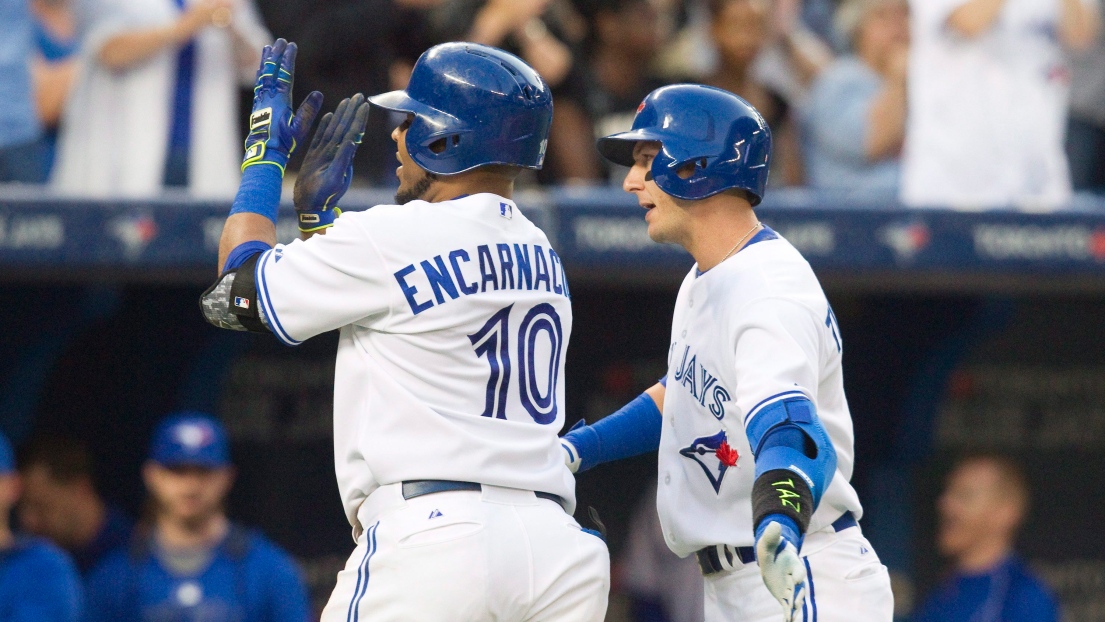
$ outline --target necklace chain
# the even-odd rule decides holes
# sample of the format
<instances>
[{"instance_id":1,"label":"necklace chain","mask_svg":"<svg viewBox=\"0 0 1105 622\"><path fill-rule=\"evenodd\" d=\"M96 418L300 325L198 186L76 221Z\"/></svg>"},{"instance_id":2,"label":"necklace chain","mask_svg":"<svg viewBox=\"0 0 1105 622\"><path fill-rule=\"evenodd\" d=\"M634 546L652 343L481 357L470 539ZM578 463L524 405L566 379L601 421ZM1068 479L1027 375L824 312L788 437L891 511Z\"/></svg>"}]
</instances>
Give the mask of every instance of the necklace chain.
<instances>
[{"instance_id":1,"label":"necklace chain","mask_svg":"<svg viewBox=\"0 0 1105 622\"><path fill-rule=\"evenodd\" d=\"M723 262L731 256L745 239L755 231L761 227L761 224L758 220L753 227L740 238L728 252L718 263Z\"/></svg>"}]
</instances>

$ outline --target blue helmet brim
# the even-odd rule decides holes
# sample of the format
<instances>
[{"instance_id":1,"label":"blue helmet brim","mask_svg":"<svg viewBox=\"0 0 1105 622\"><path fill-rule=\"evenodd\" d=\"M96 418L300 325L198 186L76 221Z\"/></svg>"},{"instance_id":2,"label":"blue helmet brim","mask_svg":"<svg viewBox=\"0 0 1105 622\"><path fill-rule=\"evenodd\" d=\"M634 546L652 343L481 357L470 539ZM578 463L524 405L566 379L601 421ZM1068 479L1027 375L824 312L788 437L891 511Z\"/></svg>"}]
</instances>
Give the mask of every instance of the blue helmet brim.
<instances>
[{"instance_id":1,"label":"blue helmet brim","mask_svg":"<svg viewBox=\"0 0 1105 622\"><path fill-rule=\"evenodd\" d=\"M663 142L665 137L662 132L658 132L651 128L643 128L611 135L598 140L596 146L600 154L609 161L622 166L630 167L634 165L633 151L637 143L643 141L652 141Z\"/></svg>"},{"instance_id":2,"label":"blue helmet brim","mask_svg":"<svg viewBox=\"0 0 1105 622\"><path fill-rule=\"evenodd\" d=\"M403 90L395 90L367 98L368 102L373 106L394 112L414 114L420 117L432 127L442 129L451 125L445 120L458 122L454 116L445 112L422 103L412 98Z\"/></svg>"}]
</instances>

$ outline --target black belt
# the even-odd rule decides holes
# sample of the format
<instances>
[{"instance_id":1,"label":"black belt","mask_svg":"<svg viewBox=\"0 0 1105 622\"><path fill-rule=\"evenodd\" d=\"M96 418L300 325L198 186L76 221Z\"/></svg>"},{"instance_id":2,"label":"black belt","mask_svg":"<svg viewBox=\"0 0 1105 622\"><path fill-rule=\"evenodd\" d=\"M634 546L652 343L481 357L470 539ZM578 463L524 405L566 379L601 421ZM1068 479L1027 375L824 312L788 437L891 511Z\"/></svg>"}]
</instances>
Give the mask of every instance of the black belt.
<instances>
[{"instance_id":1,"label":"black belt","mask_svg":"<svg viewBox=\"0 0 1105 622\"><path fill-rule=\"evenodd\" d=\"M402 482L402 495L405 500L416 498L421 496L443 492L460 491L473 491L478 492L482 490L482 484L470 482L439 480L412 480ZM545 492L535 491L535 497L550 500L565 508L566 504L560 496Z\"/></svg>"},{"instance_id":2,"label":"black belt","mask_svg":"<svg viewBox=\"0 0 1105 622\"><path fill-rule=\"evenodd\" d=\"M729 545L712 545L699 550L695 553L702 573L707 576L720 572L735 569L734 561L738 560L743 564L749 564L755 561L755 547L736 547ZM839 532L849 528L859 526L851 511L847 511L831 525L835 532Z\"/></svg>"}]
</instances>

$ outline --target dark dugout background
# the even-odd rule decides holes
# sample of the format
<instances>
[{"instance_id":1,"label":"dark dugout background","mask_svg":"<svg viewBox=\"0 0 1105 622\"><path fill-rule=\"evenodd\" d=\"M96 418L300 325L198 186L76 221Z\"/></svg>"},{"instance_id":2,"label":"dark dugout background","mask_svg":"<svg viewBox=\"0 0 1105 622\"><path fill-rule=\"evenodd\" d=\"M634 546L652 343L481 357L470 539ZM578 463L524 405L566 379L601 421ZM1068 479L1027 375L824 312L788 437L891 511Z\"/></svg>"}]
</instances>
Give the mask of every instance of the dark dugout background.
<instances>
[{"instance_id":1,"label":"dark dugout background","mask_svg":"<svg viewBox=\"0 0 1105 622\"><path fill-rule=\"evenodd\" d=\"M990 297L961 294L861 293L828 287L845 342L845 379L856 428L857 466L854 479L867 511L861 524L886 563L920 596L938 580L943 567L932 546L935 520L933 505L950 459L965 448L1006 449L1022 462L1034 486L1033 512L1022 539L1022 551L1061 594L1069 621L1087 622L1105 617L1105 545L1099 537L1105 479L1105 298L1093 295ZM6 328L0 340L0 426L18 445L34 434L58 434L87 440L98 461L100 488L109 499L137 515L144 499L138 471L155 421L170 411L192 407L218 414L230 430L240 477L228 503L232 518L262 529L298 558L320 607L352 546L333 476L331 410L335 334L324 335L292 350L266 337L220 331L203 323L195 303L203 286L103 285L34 286L10 284L0 287L0 320ZM567 421L594 420L615 409L662 376L676 284L616 285L578 277L573 284L574 329L567 361ZM596 506L609 528L611 554L617 560L632 510L654 481L655 457L643 457L587 472L577 484L581 507Z\"/></svg>"}]
</instances>

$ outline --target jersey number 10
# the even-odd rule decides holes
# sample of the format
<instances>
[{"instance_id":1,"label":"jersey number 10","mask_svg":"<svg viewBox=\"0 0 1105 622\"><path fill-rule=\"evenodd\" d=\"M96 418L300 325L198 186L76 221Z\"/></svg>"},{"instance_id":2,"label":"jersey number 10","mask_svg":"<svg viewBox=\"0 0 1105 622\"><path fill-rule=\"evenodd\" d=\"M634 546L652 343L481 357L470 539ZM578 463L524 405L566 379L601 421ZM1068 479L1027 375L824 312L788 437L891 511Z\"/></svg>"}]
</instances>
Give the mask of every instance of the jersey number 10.
<instances>
[{"instance_id":1,"label":"jersey number 10","mask_svg":"<svg viewBox=\"0 0 1105 622\"><path fill-rule=\"evenodd\" d=\"M536 423L545 424L555 422L557 415L556 390L558 385L559 363L564 342L561 320L554 307L547 302L532 307L522 321L517 333L517 355L519 378L519 397L522 405ZM486 390L485 408L482 416L506 419L506 404L512 372L509 319L513 304L498 311L475 333L468 336L478 357L485 357L490 367L490 374ZM534 358L537 353L537 340L541 333L547 333L550 344L547 378L539 378ZM540 385L539 380L544 380L544 393Z\"/></svg>"}]
</instances>

